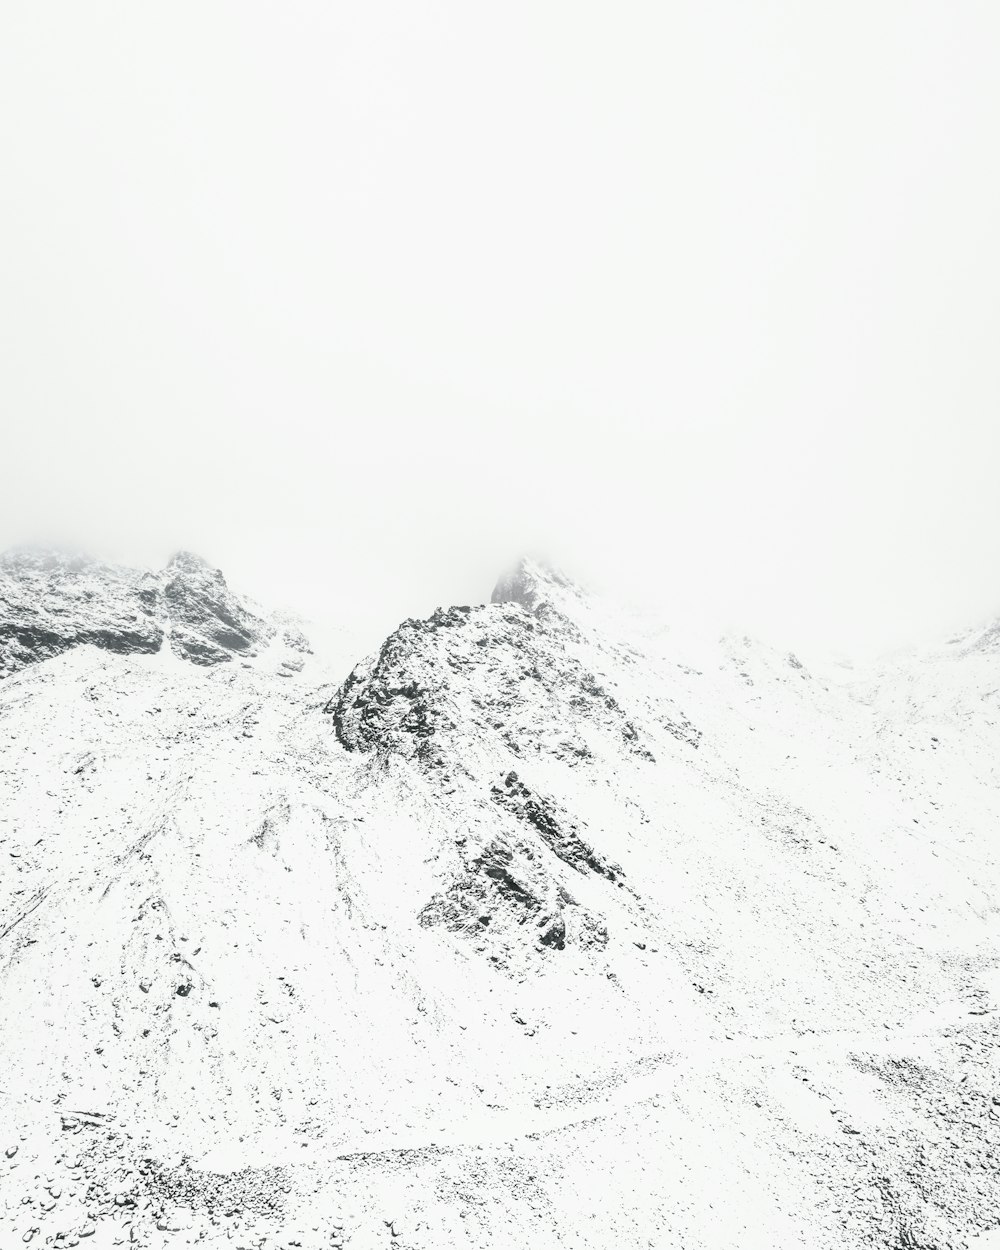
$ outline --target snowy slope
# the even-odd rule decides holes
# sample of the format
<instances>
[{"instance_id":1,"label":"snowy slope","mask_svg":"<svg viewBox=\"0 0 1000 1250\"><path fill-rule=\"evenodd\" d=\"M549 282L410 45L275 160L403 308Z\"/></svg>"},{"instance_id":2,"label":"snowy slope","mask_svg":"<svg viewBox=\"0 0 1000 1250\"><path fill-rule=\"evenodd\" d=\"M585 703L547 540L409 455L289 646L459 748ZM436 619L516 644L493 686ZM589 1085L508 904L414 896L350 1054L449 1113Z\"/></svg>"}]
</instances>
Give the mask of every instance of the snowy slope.
<instances>
[{"instance_id":1,"label":"snowy slope","mask_svg":"<svg viewBox=\"0 0 1000 1250\"><path fill-rule=\"evenodd\" d=\"M996 654L989 632L866 672L819 670L744 638L689 646L657 623L633 619L530 561L499 581L492 601L405 622L348 675L313 654L299 627L234 595L211 567L187 555L157 575L33 558L10 558L0 571L0 634L9 675L0 685L0 992L8 1025L0 1038L0 1244L481 1247L956 1246L999 1223L1000 1128Z\"/></svg>"}]
</instances>

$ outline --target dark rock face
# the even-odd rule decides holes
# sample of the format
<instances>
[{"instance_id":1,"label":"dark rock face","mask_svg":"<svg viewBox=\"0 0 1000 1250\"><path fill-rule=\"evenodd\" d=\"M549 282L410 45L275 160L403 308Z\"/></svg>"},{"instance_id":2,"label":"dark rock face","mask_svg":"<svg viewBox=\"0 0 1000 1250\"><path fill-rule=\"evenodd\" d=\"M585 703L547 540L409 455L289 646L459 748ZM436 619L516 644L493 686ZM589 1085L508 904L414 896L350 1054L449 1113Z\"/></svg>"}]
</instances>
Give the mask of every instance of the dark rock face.
<instances>
[{"instance_id":1,"label":"dark rock face","mask_svg":"<svg viewBox=\"0 0 1000 1250\"><path fill-rule=\"evenodd\" d=\"M81 555L41 551L13 551L0 557L0 677L9 676L28 664L44 661L78 645L88 644L119 653L155 653L161 647L164 632L157 618L157 598L144 573L101 563Z\"/></svg>"},{"instance_id":2,"label":"dark rock face","mask_svg":"<svg viewBox=\"0 0 1000 1250\"><path fill-rule=\"evenodd\" d=\"M499 578L491 594L491 603L515 602L530 610L536 604L538 597L537 590L527 570L525 561L521 561L514 569Z\"/></svg>"},{"instance_id":3,"label":"dark rock face","mask_svg":"<svg viewBox=\"0 0 1000 1250\"><path fill-rule=\"evenodd\" d=\"M472 609L459 607L438 610L427 620L407 619L383 644L376 658L357 665L326 707L333 715L335 733L343 746L350 750L392 752L415 756L428 764L440 763L435 747L435 736L443 730L455 730L457 722L448 714L444 697L446 679L439 669L439 654L434 635L465 626Z\"/></svg>"},{"instance_id":4,"label":"dark rock face","mask_svg":"<svg viewBox=\"0 0 1000 1250\"><path fill-rule=\"evenodd\" d=\"M231 592L221 571L189 552L178 552L165 569L162 594L166 618L169 623L171 647L176 655L195 664L206 665L229 661L234 654L254 654L256 648L270 640L275 632L274 626L250 609L245 602Z\"/></svg>"},{"instance_id":5,"label":"dark rock face","mask_svg":"<svg viewBox=\"0 0 1000 1250\"><path fill-rule=\"evenodd\" d=\"M457 767L489 741L518 758L543 750L578 763L590 757L580 730L595 729L638 758L653 761L642 732L601 682L582 662L575 644L577 633L561 614L544 604L533 612L511 601L484 606L440 608L425 620L408 619L386 640L377 656L358 664L327 705L338 739L347 749L416 758L430 769ZM686 728L685 738L698 734L679 711L678 718Z\"/></svg>"},{"instance_id":6,"label":"dark rock face","mask_svg":"<svg viewBox=\"0 0 1000 1250\"><path fill-rule=\"evenodd\" d=\"M544 599L524 590L533 607L510 597L484 606L440 608L424 620L408 619L386 640L377 655L358 665L326 705L338 740L348 751L371 755L381 768L415 767L464 827L451 850L442 884L417 915L422 927L443 929L469 942L498 968L535 966L566 951L587 952L599 963L609 940L604 905L629 909L636 898L621 867L600 853L589 840L586 822L563 803L528 782L537 757L561 759L569 770L596 770L595 758L636 760L644 768L654 759L645 744L645 729L610 693L603 678L584 662L600 653L580 645L580 632L562 611L568 597L581 594L574 587L562 588L545 578ZM588 879L586 904L575 897L570 874Z\"/></svg>"},{"instance_id":7,"label":"dark rock face","mask_svg":"<svg viewBox=\"0 0 1000 1250\"><path fill-rule=\"evenodd\" d=\"M104 563L80 554L41 550L16 550L0 556L0 677L11 675L27 665L50 659L74 647L87 644L121 654L159 652L168 632L173 653L195 664L208 665L228 661L235 655L252 655L275 634L274 626L228 589L223 574L192 554L180 552L160 574Z\"/></svg>"},{"instance_id":8,"label":"dark rock face","mask_svg":"<svg viewBox=\"0 0 1000 1250\"><path fill-rule=\"evenodd\" d=\"M603 919L579 904L545 865L528 842L512 841L500 835L475 854L465 859L446 889L436 894L418 914L419 923L427 929L440 925L457 935L479 941L483 930L507 926L525 927L541 950L563 951L568 944L579 949L603 949L609 938ZM491 961L504 968L513 952L502 941L491 943Z\"/></svg>"},{"instance_id":9,"label":"dark rock face","mask_svg":"<svg viewBox=\"0 0 1000 1250\"><path fill-rule=\"evenodd\" d=\"M609 863L582 838L568 817L558 815L552 802L533 792L520 780L516 772L511 771L504 779L503 783L492 788L491 795L495 803L537 831L545 845L561 860L581 873L593 872L616 884L624 874L619 866Z\"/></svg>"},{"instance_id":10,"label":"dark rock face","mask_svg":"<svg viewBox=\"0 0 1000 1250\"><path fill-rule=\"evenodd\" d=\"M542 565L525 557L510 571L499 578L491 595L491 603L515 602L531 611L548 601L550 590L555 587L570 591L576 590L572 582L556 569Z\"/></svg>"}]
</instances>

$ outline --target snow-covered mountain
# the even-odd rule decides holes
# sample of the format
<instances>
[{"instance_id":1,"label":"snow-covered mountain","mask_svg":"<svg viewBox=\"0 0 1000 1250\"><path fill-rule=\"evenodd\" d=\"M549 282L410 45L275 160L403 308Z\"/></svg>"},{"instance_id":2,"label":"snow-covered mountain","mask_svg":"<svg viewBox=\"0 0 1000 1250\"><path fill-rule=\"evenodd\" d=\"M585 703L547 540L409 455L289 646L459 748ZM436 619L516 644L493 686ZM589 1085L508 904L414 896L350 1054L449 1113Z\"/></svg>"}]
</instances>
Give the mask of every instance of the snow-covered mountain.
<instances>
[{"instance_id":1,"label":"snow-covered mountain","mask_svg":"<svg viewBox=\"0 0 1000 1250\"><path fill-rule=\"evenodd\" d=\"M0 941L0 1132L0 1245L359 1247L957 1247L1000 1226L1000 879L997 630L865 670L811 665L744 638L689 644L658 623L631 617L530 560L499 581L490 601L406 621L346 675L308 643L300 625L237 596L205 561L183 554L156 575L53 554L17 553L0 562Z\"/></svg>"},{"instance_id":2,"label":"snow-covered mountain","mask_svg":"<svg viewBox=\"0 0 1000 1250\"><path fill-rule=\"evenodd\" d=\"M173 655L199 665L215 665L238 657L253 658L279 634L278 624L252 603L230 592L222 573L191 552L178 552L163 571L156 573L100 563L82 554L24 549L0 555L0 678L84 644L122 654L150 654L160 652L166 640ZM287 623L280 631L280 641L298 652L309 650L303 633Z\"/></svg>"}]
</instances>

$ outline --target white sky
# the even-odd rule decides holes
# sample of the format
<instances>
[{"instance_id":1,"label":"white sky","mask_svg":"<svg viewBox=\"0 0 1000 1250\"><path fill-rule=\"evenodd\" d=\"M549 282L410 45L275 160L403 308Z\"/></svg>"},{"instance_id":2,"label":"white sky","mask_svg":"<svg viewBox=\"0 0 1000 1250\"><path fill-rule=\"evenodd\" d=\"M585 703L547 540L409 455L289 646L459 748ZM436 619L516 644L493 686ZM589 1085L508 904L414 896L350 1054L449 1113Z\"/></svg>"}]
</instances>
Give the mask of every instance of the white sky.
<instances>
[{"instance_id":1,"label":"white sky","mask_svg":"<svg viewBox=\"0 0 1000 1250\"><path fill-rule=\"evenodd\" d=\"M177 546L194 547L256 597L386 620L487 597L496 574L527 547L604 586L657 598L672 616L714 614L766 635L857 649L927 638L1000 611L1000 5L959 0L558 2L554 0L122 4L7 0L0 21L0 545L63 534L111 556L158 564Z\"/></svg>"}]
</instances>

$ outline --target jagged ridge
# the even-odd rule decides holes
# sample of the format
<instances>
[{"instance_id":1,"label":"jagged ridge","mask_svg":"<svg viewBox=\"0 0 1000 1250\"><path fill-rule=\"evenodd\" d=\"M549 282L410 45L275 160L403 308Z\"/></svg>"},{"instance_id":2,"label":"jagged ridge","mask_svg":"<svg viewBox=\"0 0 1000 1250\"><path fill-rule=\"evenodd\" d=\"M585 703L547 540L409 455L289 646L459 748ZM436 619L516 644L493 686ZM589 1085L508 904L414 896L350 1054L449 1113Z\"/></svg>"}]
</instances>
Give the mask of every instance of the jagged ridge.
<instances>
[{"instance_id":1,"label":"jagged ridge","mask_svg":"<svg viewBox=\"0 0 1000 1250\"><path fill-rule=\"evenodd\" d=\"M159 652L166 637L175 656L202 666L228 662L236 656L253 656L275 635L275 625L228 588L223 573L189 551L176 554L160 574L104 563L81 554L54 551L20 550L0 556L0 677L11 675L27 665L50 659L76 646L89 645L120 654Z\"/></svg>"}]
</instances>

